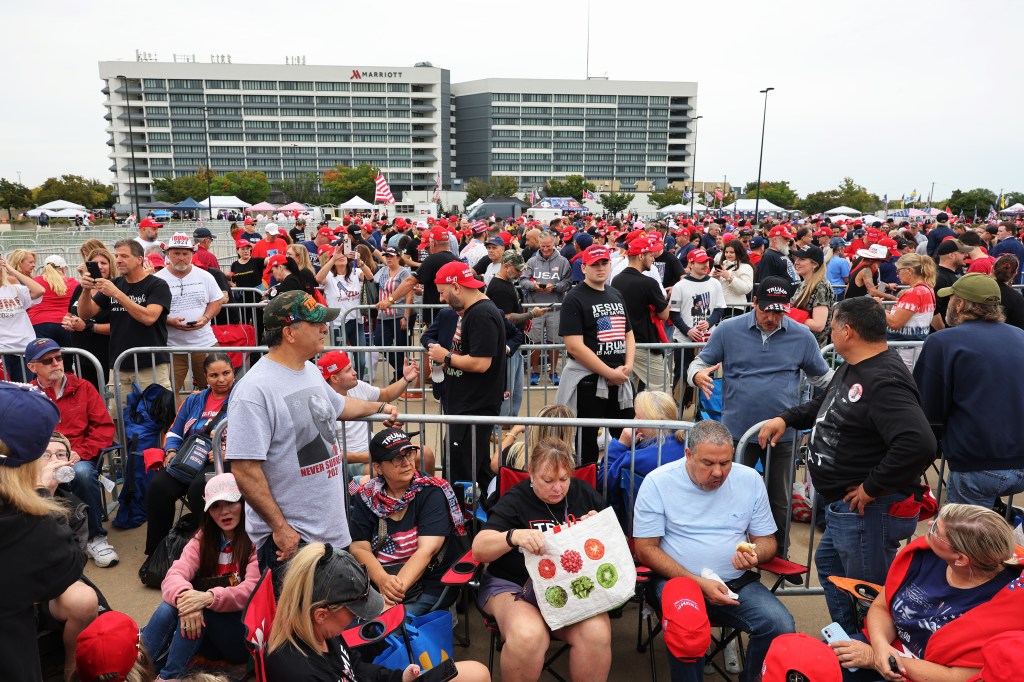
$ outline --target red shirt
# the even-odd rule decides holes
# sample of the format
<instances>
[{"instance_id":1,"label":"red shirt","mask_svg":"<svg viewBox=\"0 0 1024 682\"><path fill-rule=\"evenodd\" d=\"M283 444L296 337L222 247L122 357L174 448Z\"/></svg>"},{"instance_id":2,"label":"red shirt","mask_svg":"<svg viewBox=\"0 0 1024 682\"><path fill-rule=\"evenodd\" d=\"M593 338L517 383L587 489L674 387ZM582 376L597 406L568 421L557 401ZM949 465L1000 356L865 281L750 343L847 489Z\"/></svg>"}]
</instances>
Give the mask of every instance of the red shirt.
<instances>
[{"instance_id":1,"label":"red shirt","mask_svg":"<svg viewBox=\"0 0 1024 682\"><path fill-rule=\"evenodd\" d=\"M982 273L987 275L991 275L996 259L988 255L972 260L967 272L970 273ZM29 311L31 317L32 307Z\"/></svg>"},{"instance_id":2,"label":"red shirt","mask_svg":"<svg viewBox=\"0 0 1024 682\"><path fill-rule=\"evenodd\" d=\"M65 277L66 291L62 297L55 294L51 286L44 280L41 275L33 279L42 286L44 290L43 296L37 303L27 310L31 323L35 325L46 323L52 323L61 324L69 306L73 293L78 284L76 280Z\"/></svg>"},{"instance_id":3,"label":"red shirt","mask_svg":"<svg viewBox=\"0 0 1024 682\"><path fill-rule=\"evenodd\" d=\"M252 257L265 259L272 255L279 254L285 254L287 249L288 243L283 239L278 237L272 242L268 241L264 239L256 243L253 248Z\"/></svg>"},{"instance_id":4,"label":"red shirt","mask_svg":"<svg viewBox=\"0 0 1024 682\"><path fill-rule=\"evenodd\" d=\"M201 245L200 245L195 253L193 257L193 262L206 270L216 269L220 269L219 260L210 251Z\"/></svg>"}]
</instances>

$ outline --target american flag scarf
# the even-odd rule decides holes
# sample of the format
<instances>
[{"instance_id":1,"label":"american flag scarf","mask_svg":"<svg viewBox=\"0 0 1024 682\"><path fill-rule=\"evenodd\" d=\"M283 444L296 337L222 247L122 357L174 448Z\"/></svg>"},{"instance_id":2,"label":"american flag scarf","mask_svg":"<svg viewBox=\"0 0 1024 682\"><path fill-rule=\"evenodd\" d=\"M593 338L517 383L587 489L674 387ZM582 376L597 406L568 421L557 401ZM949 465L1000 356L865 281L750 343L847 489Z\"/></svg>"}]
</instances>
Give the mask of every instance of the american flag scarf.
<instances>
[{"instance_id":1,"label":"american flag scarf","mask_svg":"<svg viewBox=\"0 0 1024 682\"><path fill-rule=\"evenodd\" d=\"M403 510L408 506L419 492L429 486L435 486L441 488L447 500L450 514L457 535L465 535L464 519L457 500L449 483L442 479L417 473L411 483L410 487L402 497L397 499L388 495L385 486L385 480L383 476L372 478L358 488L356 492L376 516L383 519Z\"/></svg>"}]
</instances>

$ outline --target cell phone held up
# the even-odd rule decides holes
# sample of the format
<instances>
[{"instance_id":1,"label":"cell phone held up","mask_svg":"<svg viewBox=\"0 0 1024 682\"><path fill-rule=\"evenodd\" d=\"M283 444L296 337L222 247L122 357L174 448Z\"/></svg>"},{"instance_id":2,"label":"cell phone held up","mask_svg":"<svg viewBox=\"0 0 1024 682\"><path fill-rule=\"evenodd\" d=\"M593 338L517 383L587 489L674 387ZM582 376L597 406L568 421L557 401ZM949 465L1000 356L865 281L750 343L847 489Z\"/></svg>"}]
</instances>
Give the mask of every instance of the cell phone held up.
<instances>
[{"instance_id":1,"label":"cell phone held up","mask_svg":"<svg viewBox=\"0 0 1024 682\"><path fill-rule=\"evenodd\" d=\"M445 682L454 678L458 673L455 663L452 659L445 659L442 663L428 670L422 671L420 675L416 678L418 682Z\"/></svg>"},{"instance_id":2,"label":"cell phone held up","mask_svg":"<svg viewBox=\"0 0 1024 682\"><path fill-rule=\"evenodd\" d=\"M90 277L94 279L98 279L102 278L100 267L98 263L94 261L87 261L85 264L88 273Z\"/></svg>"},{"instance_id":3,"label":"cell phone held up","mask_svg":"<svg viewBox=\"0 0 1024 682\"><path fill-rule=\"evenodd\" d=\"M826 643L851 641L850 637L846 632L843 627L834 621L821 630ZM856 672L860 668L848 668L852 672Z\"/></svg>"}]
</instances>

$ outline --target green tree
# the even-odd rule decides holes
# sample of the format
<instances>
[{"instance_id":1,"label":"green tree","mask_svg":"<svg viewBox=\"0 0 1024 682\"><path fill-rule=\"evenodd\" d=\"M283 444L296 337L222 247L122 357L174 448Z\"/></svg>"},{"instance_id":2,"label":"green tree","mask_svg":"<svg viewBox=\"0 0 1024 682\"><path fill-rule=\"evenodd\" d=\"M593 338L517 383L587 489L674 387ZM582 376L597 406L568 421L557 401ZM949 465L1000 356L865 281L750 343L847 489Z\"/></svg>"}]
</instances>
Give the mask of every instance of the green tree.
<instances>
[{"instance_id":1,"label":"green tree","mask_svg":"<svg viewBox=\"0 0 1024 682\"><path fill-rule=\"evenodd\" d=\"M568 175L562 180L552 178L547 181L544 188L545 195L551 197L571 197L582 202L584 190L593 192L597 189L593 183L589 182L581 175Z\"/></svg>"},{"instance_id":2,"label":"green tree","mask_svg":"<svg viewBox=\"0 0 1024 682\"><path fill-rule=\"evenodd\" d=\"M856 209L864 213L872 212L882 207L883 203L877 195L869 192L866 188L856 184L852 178L846 176L837 188L810 193L800 201L797 207L809 215L823 212L842 205ZM766 196L762 190L762 197Z\"/></svg>"},{"instance_id":3,"label":"green tree","mask_svg":"<svg viewBox=\"0 0 1024 682\"><path fill-rule=\"evenodd\" d=\"M648 201L656 206L660 209L669 205L683 203L683 191L668 185L664 190L658 190L650 192L648 196Z\"/></svg>"},{"instance_id":4,"label":"green tree","mask_svg":"<svg viewBox=\"0 0 1024 682\"><path fill-rule=\"evenodd\" d=\"M337 204L343 203L358 195L366 201L372 202L375 195L375 179L379 169L368 164L362 164L353 168L339 165L323 173L323 195L328 203Z\"/></svg>"},{"instance_id":5,"label":"green tree","mask_svg":"<svg viewBox=\"0 0 1024 682\"><path fill-rule=\"evenodd\" d=\"M987 215L990 206L995 206L997 199L997 193L984 188L977 188L967 191L962 191L958 189L953 191L948 201L949 206L955 214L963 213L967 216L973 216L976 209L980 215ZM1008 200L1007 205L1011 205Z\"/></svg>"},{"instance_id":6,"label":"green tree","mask_svg":"<svg viewBox=\"0 0 1024 682\"><path fill-rule=\"evenodd\" d=\"M1024 203L1024 192L1014 192L1005 192L1004 194L1005 206L1008 207L1016 203Z\"/></svg>"},{"instance_id":7,"label":"green tree","mask_svg":"<svg viewBox=\"0 0 1024 682\"><path fill-rule=\"evenodd\" d=\"M606 211L614 214L624 211L634 199L635 195L631 193L613 193L601 194L599 198L602 205Z\"/></svg>"},{"instance_id":8,"label":"green tree","mask_svg":"<svg viewBox=\"0 0 1024 682\"><path fill-rule=\"evenodd\" d=\"M818 214L836 207L840 205L840 191L835 189L810 193L801 200L799 205L800 209L808 215Z\"/></svg>"},{"instance_id":9,"label":"green tree","mask_svg":"<svg viewBox=\"0 0 1024 682\"><path fill-rule=\"evenodd\" d=\"M223 176L213 178L212 186L215 194L235 196L251 204L262 202L268 198L272 189L271 185L263 172L253 171L226 172Z\"/></svg>"},{"instance_id":10,"label":"green tree","mask_svg":"<svg viewBox=\"0 0 1024 682\"><path fill-rule=\"evenodd\" d=\"M514 177L506 176L492 176L488 178L472 178L467 181L465 189L467 193L467 205L474 202L478 199L484 199L490 197L514 197L519 190L518 183Z\"/></svg>"},{"instance_id":11,"label":"green tree","mask_svg":"<svg viewBox=\"0 0 1024 682\"><path fill-rule=\"evenodd\" d=\"M760 187L760 198L783 208L792 209L798 205L799 201L799 197L796 191L791 188L788 181L763 181ZM749 182L744 189L744 196L747 198L756 198L757 182Z\"/></svg>"},{"instance_id":12,"label":"green tree","mask_svg":"<svg viewBox=\"0 0 1024 682\"><path fill-rule=\"evenodd\" d=\"M19 183L0 178L0 207L6 208L8 216L8 222L13 221L12 209L21 208L30 208L32 205L32 195L31 190Z\"/></svg>"},{"instance_id":13,"label":"green tree","mask_svg":"<svg viewBox=\"0 0 1024 682\"><path fill-rule=\"evenodd\" d=\"M89 179L76 175L66 174L58 178L49 178L39 187L33 190L33 198L36 203L41 204L57 200L64 200L90 208L108 208L114 204L113 187L106 185L95 179Z\"/></svg>"},{"instance_id":14,"label":"green tree","mask_svg":"<svg viewBox=\"0 0 1024 682\"><path fill-rule=\"evenodd\" d=\"M224 194L220 181L215 172L210 171L202 166L197 174L177 177L178 178L158 178L154 180L155 195L158 200L177 203L191 197L199 202L210 194ZM210 180L210 190L208 193L207 175Z\"/></svg>"}]
</instances>

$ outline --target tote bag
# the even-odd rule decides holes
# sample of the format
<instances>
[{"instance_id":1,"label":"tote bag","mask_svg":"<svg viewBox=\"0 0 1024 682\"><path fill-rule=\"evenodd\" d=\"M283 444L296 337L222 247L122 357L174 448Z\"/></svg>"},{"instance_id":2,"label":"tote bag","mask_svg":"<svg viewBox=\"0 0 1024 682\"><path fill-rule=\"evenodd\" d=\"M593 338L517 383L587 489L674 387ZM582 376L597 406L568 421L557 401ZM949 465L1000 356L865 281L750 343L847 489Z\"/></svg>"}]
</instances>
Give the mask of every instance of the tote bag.
<instances>
[{"instance_id":1,"label":"tote bag","mask_svg":"<svg viewBox=\"0 0 1024 682\"><path fill-rule=\"evenodd\" d=\"M635 594L636 568L624 534L612 508L608 508L589 518L581 521L570 518L570 523L556 527L545 533L545 553L541 555L524 552L526 569L531 577L539 608L548 626L553 630L580 622L592 616L612 610L629 600Z\"/></svg>"}]
</instances>

